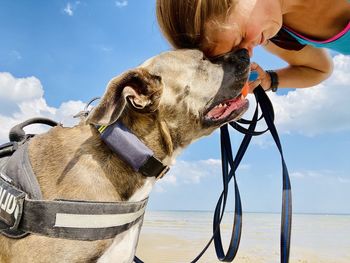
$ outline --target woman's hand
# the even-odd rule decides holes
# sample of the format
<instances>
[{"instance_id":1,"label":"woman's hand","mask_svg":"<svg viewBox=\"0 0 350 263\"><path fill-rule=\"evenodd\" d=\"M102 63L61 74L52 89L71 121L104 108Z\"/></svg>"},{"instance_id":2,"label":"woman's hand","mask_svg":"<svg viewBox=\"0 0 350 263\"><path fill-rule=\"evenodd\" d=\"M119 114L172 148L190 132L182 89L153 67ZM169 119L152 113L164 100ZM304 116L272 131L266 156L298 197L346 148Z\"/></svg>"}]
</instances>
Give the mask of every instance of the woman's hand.
<instances>
[{"instance_id":1,"label":"woman's hand","mask_svg":"<svg viewBox=\"0 0 350 263\"><path fill-rule=\"evenodd\" d=\"M271 85L271 82L270 75L256 63L254 62L252 62L250 67L251 71L256 71L258 75L257 79L253 81L249 82L249 93L253 93L254 89L259 85L261 85L262 86L264 90L266 90L270 89Z\"/></svg>"}]
</instances>

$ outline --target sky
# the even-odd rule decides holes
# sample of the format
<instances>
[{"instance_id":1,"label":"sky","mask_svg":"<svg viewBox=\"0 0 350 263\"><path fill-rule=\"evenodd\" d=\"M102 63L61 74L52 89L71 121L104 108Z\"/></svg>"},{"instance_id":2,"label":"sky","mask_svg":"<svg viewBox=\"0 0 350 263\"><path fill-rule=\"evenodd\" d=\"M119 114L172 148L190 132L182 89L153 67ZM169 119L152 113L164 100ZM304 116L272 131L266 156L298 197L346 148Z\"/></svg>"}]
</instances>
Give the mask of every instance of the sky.
<instances>
[{"instance_id":1,"label":"sky","mask_svg":"<svg viewBox=\"0 0 350 263\"><path fill-rule=\"evenodd\" d=\"M56 0L19 1L9 0L0 0L0 143L7 142L9 129L17 123L35 116L46 116L71 127L77 122L71 117L79 112L91 98L102 95L109 80L126 70L135 67L156 54L171 49L160 33L155 16L155 0L60 1ZM331 52L335 67L333 75L323 83L308 89L281 89L275 94L268 93L275 109L276 121L291 179L293 198L293 210L298 213L333 213L350 214L350 73L350 57ZM156 184L150 197L148 210L213 210L222 188L220 164L219 131L200 140L183 151L168 174ZM244 212L280 212L282 183L281 162L278 151L270 135L266 134L253 139L237 173ZM275 69L285 66L284 62L257 47L252 59L266 69ZM237 149L242 138L236 131L231 130L233 149ZM44 132L41 126L34 126L31 131ZM233 203L233 193L228 202ZM251 109L245 116L251 116ZM234 209L231 203L229 209Z\"/></svg>"}]
</instances>

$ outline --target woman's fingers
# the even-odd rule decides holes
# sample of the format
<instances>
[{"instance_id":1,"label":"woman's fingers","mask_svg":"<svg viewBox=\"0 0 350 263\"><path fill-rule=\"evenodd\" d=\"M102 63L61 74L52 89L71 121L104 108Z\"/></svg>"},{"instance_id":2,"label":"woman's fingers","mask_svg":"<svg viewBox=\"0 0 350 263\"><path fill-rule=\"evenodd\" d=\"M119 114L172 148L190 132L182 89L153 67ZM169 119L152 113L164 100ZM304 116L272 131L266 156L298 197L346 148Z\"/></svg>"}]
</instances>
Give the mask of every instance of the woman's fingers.
<instances>
[{"instance_id":1,"label":"woman's fingers","mask_svg":"<svg viewBox=\"0 0 350 263\"><path fill-rule=\"evenodd\" d=\"M250 87L252 87L251 93L258 85L260 85L262 86L264 90L268 90L270 88L271 84L271 82L269 74L261 67L256 63L254 62L252 62L250 67L251 69L251 71L253 71L257 72L258 76L256 80L254 81L249 83Z\"/></svg>"},{"instance_id":2,"label":"woman's fingers","mask_svg":"<svg viewBox=\"0 0 350 263\"><path fill-rule=\"evenodd\" d=\"M257 79L257 80L249 82L249 93L253 93L254 89L261 84L261 80Z\"/></svg>"}]
</instances>

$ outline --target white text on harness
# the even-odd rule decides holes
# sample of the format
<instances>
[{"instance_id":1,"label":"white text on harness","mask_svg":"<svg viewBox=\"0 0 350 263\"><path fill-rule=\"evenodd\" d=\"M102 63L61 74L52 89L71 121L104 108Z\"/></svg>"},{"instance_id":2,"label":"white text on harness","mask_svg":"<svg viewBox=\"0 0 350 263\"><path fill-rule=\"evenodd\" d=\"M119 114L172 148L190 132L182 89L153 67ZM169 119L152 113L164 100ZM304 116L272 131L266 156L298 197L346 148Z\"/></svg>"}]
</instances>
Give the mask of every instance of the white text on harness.
<instances>
[{"instance_id":1,"label":"white text on harness","mask_svg":"<svg viewBox=\"0 0 350 263\"><path fill-rule=\"evenodd\" d=\"M13 216L16 220L18 217L18 213L19 211L18 204L17 204L15 196L10 193L5 189L1 186L0 187L0 213L2 213L4 212L11 216Z\"/></svg>"}]
</instances>

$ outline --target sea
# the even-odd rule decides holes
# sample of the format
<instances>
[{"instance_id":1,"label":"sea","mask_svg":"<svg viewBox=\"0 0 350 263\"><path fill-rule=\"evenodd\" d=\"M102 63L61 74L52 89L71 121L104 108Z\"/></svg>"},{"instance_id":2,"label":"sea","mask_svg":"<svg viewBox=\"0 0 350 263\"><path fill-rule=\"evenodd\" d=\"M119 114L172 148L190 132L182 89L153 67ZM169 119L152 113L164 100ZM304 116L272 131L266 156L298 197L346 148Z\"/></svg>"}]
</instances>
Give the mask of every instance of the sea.
<instances>
[{"instance_id":1,"label":"sea","mask_svg":"<svg viewBox=\"0 0 350 263\"><path fill-rule=\"evenodd\" d=\"M146 263L181 263L190 262L199 254L210 239L212 234L212 228L213 212L203 211L147 211L144 220L137 251L137 255ZM293 214L290 259L290 263L350 263L350 215L306 214ZM268 213L244 213L241 240L238 252L234 261L240 263L280 262L280 226L281 218L280 214ZM234 214L229 212L224 216L221 228L221 233L225 252L230 241ZM209 263L218 262L213 244L211 244L205 254L198 262Z\"/></svg>"}]
</instances>

